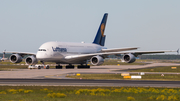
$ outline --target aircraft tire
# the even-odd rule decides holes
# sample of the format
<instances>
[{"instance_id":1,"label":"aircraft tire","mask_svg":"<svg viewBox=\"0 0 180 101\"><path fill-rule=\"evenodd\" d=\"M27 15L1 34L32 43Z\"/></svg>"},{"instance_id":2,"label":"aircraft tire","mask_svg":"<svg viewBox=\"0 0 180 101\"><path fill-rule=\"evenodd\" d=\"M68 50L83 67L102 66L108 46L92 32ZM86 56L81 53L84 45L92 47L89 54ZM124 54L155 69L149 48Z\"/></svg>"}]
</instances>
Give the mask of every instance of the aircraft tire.
<instances>
[{"instance_id":1,"label":"aircraft tire","mask_svg":"<svg viewBox=\"0 0 180 101\"><path fill-rule=\"evenodd\" d=\"M49 65L48 66L47 64L46 69L49 69Z\"/></svg>"},{"instance_id":2,"label":"aircraft tire","mask_svg":"<svg viewBox=\"0 0 180 101\"><path fill-rule=\"evenodd\" d=\"M78 69L90 69L90 66L77 66Z\"/></svg>"},{"instance_id":3,"label":"aircraft tire","mask_svg":"<svg viewBox=\"0 0 180 101\"><path fill-rule=\"evenodd\" d=\"M38 66L38 69L41 69L41 66Z\"/></svg>"},{"instance_id":4,"label":"aircraft tire","mask_svg":"<svg viewBox=\"0 0 180 101\"><path fill-rule=\"evenodd\" d=\"M66 66L66 69L74 69L74 66Z\"/></svg>"},{"instance_id":5,"label":"aircraft tire","mask_svg":"<svg viewBox=\"0 0 180 101\"><path fill-rule=\"evenodd\" d=\"M56 66L56 69L62 69L62 66Z\"/></svg>"},{"instance_id":6,"label":"aircraft tire","mask_svg":"<svg viewBox=\"0 0 180 101\"><path fill-rule=\"evenodd\" d=\"M85 68L90 69L90 66L85 66Z\"/></svg>"}]
</instances>

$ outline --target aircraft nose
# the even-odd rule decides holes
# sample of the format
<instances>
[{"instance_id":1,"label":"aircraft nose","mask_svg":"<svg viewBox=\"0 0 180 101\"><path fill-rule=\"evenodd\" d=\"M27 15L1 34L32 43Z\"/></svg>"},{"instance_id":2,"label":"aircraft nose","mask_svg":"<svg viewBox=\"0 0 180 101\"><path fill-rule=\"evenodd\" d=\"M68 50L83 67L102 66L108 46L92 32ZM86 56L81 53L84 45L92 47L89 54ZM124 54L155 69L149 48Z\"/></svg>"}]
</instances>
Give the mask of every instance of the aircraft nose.
<instances>
[{"instance_id":1,"label":"aircraft nose","mask_svg":"<svg viewBox=\"0 0 180 101\"><path fill-rule=\"evenodd\" d=\"M37 52L36 57L38 60L42 59L44 55L42 52Z\"/></svg>"}]
</instances>

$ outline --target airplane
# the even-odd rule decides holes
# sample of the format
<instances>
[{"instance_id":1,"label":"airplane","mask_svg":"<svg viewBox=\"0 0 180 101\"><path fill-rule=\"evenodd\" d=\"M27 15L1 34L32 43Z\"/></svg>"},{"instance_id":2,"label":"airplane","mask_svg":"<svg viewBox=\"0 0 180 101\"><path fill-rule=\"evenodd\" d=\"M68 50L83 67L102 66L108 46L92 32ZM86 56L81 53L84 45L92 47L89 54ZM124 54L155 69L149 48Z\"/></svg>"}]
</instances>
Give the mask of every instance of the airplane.
<instances>
[{"instance_id":1,"label":"airplane","mask_svg":"<svg viewBox=\"0 0 180 101\"><path fill-rule=\"evenodd\" d=\"M36 65L38 62L39 61L46 67L44 68L49 69L49 66L44 64L44 62L53 62L57 64L56 67L56 69L62 69L62 65L60 64L69 64L67 65L66 65L66 69L70 68L74 68L74 64L78 64L77 68L90 68L89 64L88 66L88 61L93 65L99 65L103 64L104 60L104 59L108 57L108 55L123 55L122 58L126 63L131 63L135 62L137 56L143 54L161 53L170 52L175 52L173 51L131 51L137 49L140 47L135 47L117 48L107 49L105 46L104 48L106 35L104 35L106 23L107 21L108 13L105 13L101 22L98 30L94 40L92 43L87 43L81 42L83 43L63 42L59 42L53 41L42 44L37 52L38 53L24 52L5 52L8 53L12 53L12 54L9 59L12 63L20 63L25 55L29 55L28 56L25 60L26 64L31 65Z\"/></svg>"}]
</instances>

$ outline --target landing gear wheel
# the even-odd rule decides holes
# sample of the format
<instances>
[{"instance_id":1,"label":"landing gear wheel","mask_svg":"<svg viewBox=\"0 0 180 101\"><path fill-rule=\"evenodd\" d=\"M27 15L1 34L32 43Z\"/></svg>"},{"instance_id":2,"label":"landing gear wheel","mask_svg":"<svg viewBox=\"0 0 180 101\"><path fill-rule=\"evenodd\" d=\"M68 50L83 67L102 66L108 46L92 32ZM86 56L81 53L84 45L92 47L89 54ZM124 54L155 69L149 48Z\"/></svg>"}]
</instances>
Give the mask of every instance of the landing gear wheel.
<instances>
[{"instance_id":1,"label":"landing gear wheel","mask_svg":"<svg viewBox=\"0 0 180 101\"><path fill-rule=\"evenodd\" d=\"M90 69L90 66L85 66L85 68Z\"/></svg>"},{"instance_id":2,"label":"landing gear wheel","mask_svg":"<svg viewBox=\"0 0 180 101\"><path fill-rule=\"evenodd\" d=\"M81 65L76 67L79 69L90 69L90 66L85 66Z\"/></svg>"},{"instance_id":3,"label":"landing gear wheel","mask_svg":"<svg viewBox=\"0 0 180 101\"><path fill-rule=\"evenodd\" d=\"M38 66L38 69L41 69L41 66Z\"/></svg>"},{"instance_id":4,"label":"landing gear wheel","mask_svg":"<svg viewBox=\"0 0 180 101\"><path fill-rule=\"evenodd\" d=\"M56 69L62 69L62 66L58 65L57 67L56 65Z\"/></svg>"},{"instance_id":5,"label":"landing gear wheel","mask_svg":"<svg viewBox=\"0 0 180 101\"><path fill-rule=\"evenodd\" d=\"M70 65L66 66L66 69L74 69L74 66Z\"/></svg>"},{"instance_id":6,"label":"landing gear wheel","mask_svg":"<svg viewBox=\"0 0 180 101\"><path fill-rule=\"evenodd\" d=\"M49 65L46 65L46 69L49 69Z\"/></svg>"}]
</instances>

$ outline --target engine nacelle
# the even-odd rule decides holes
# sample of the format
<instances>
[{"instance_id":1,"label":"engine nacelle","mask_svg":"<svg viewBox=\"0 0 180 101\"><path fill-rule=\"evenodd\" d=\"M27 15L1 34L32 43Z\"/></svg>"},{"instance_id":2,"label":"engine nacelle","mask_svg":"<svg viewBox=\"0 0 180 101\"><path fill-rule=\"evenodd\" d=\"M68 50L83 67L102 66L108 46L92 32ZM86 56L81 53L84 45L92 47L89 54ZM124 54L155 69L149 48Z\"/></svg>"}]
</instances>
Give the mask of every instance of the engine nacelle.
<instances>
[{"instance_id":1,"label":"engine nacelle","mask_svg":"<svg viewBox=\"0 0 180 101\"><path fill-rule=\"evenodd\" d=\"M36 57L34 56L28 56L25 60L26 64L30 65L34 65L38 63L38 61Z\"/></svg>"},{"instance_id":2,"label":"engine nacelle","mask_svg":"<svg viewBox=\"0 0 180 101\"><path fill-rule=\"evenodd\" d=\"M92 65L100 65L104 63L104 59L100 56L93 56L90 60Z\"/></svg>"},{"instance_id":3,"label":"engine nacelle","mask_svg":"<svg viewBox=\"0 0 180 101\"><path fill-rule=\"evenodd\" d=\"M18 54L12 54L10 57L10 61L13 63L18 63L22 62L22 56L21 56Z\"/></svg>"},{"instance_id":4,"label":"engine nacelle","mask_svg":"<svg viewBox=\"0 0 180 101\"><path fill-rule=\"evenodd\" d=\"M123 56L123 60L127 63L131 63L135 62L136 58L133 54L127 54Z\"/></svg>"}]
</instances>

